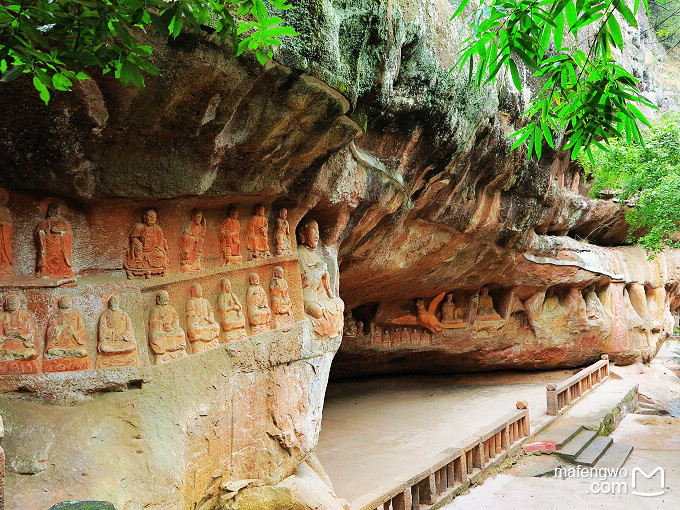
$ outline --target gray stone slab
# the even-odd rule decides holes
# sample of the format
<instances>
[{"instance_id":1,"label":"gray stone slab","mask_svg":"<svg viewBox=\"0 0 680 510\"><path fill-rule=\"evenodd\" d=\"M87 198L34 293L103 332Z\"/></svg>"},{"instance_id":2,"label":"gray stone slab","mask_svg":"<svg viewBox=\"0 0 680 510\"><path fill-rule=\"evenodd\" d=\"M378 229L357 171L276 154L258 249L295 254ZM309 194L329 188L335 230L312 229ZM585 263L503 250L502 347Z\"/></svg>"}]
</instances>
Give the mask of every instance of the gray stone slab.
<instances>
[{"instance_id":1,"label":"gray stone slab","mask_svg":"<svg viewBox=\"0 0 680 510\"><path fill-rule=\"evenodd\" d=\"M604 454L614 441L609 437L597 436L580 455L573 459L575 463L593 466Z\"/></svg>"},{"instance_id":2,"label":"gray stone slab","mask_svg":"<svg viewBox=\"0 0 680 510\"><path fill-rule=\"evenodd\" d=\"M583 429L567 443L556 452L559 455L571 459L579 455L598 435L596 431L594 431Z\"/></svg>"},{"instance_id":3,"label":"gray stone slab","mask_svg":"<svg viewBox=\"0 0 680 510\"><path fill-rule=\"evenodd\" d=\"M583 427L579 424L574 424L570 422L566 423L563 421L557 421L549 426L534 437L531 441L555 441L557 449L561 449L566 445L582 431Z\"/></svg>"},{"instance_id":4,"label":"gray stone slab","mask_svg":"<svg viewBox=\"0 0 680 510\"><path fill-rule=\"evenodd\" d=\"M633 446L619 443L614 443L608 448L603 456L597 462L596 467L610 469L620 469L627 461L633 450Z\"/></svg>"}]
</instances>

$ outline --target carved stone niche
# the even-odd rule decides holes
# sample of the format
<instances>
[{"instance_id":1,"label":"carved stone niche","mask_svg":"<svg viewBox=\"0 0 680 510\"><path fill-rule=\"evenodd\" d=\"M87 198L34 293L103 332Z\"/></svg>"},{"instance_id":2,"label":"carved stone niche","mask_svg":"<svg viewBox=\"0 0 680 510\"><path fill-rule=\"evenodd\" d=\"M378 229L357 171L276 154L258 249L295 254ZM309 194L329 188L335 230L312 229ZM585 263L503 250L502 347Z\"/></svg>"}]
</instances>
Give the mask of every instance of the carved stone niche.
<instances>
[{"instance_id":1,"label":"carved stone niche","mask_svg":"<svg viewBox=\"0 0 680 510\"><path fill-rule=\"evenodd\" d=\"M0 314L0 374L35 374L41 372L41 361L39 357L39 346L37 340L35 323L31 315L21 306L21 296L17 293L11 293L5 297L3 310Z\"/></svg>"},{"instance_id":2,"label":"carved stone niche","mask_svg":"<svg viewBox=\"0 0 680 510\"><path fill-rule=\"evenodd\" d=\"M441 305L441 326L445 329L454 329L467 327L464 321L465 311L467 304L466 300L463 296L459 296L454 299L454 294L448 293Z\"/></svg>"},{"instance_id":3,"label":"carved stone niche","mask_svg":"<svg viewBox=\"0 0 680 510\"><path fill-rule=\"evenodd\" d=\"M259 275L254 272L249 275L249 283L246 300L248 318L251 334L256 334L265 332L271 329L270 320L271 322L271 310L268 303L266 292L260 284Z\"/></svg>"},{"instance_id":4,"label":"carved stone niche","mask_svg":"<svg viewBox=\"0 0 680 510\"><path fill-rule=\"evenodd\" d=\"M219 346L219 341L220 327L218 323L215 319L213 309L209 301L203 297L203 291L200 284L196 283L191 286L191 297L187 300L185 308L186 316L186 332L192 347L192 352L195 353L203 352Z\"/></svg>"},{"instance_id":5,"label":"carved stone niche","mask_svg":"<svg viewBox=\"0 0 680 510\"><path fill-rule=\"evenodd\" d=\"M240 230L239 211L237 207L233 204L228 207L227 213L227 217L222 223L220 227L219 239L220 245L220 252L223 266L234 264L241 264L243 260L241 252Z\"/></svg>"},{"instance_id":6,"label":"carved stone niche","mask_svg":"<svg viewBox=\"0 0 680 510\"><path fill-rule=\"evenodd\" d=\"M184 330L180 327L179 318L175 308L169 304L170 299L168 291L162 290L156 293L156 304L152 308L150 313L148 326L149 344L151 350L155 355L155 364L161 364L173 361L187 356L186 347L186 336Z\"/></svg>"},{"instance_id":7,"label":"carved stone niche","mask_svg":"<svg viewBox=\"0 0 680 510\"><path fill-rule=\"evenodd\" d=\"M229 279L225 278L220 281L220 292L217 299L217 307L219 320L221 329L220 338L220 343L225 343L245 339L247 335L245 327L245 318L243 312L243 308L240 301L236 295L232 290L232 285Z\"/></svg>"},{"instance_id":8,"label":"carved stone niche","mask_svg":"<svg viewBox=\"0 0 680 510\"><path fill-rule=\"evenodd\" d=\"M45 336L45 347L43 365L43 372L60 372L85 370L91 368L88 345L88 338L85 321L82 315L73 308L73 301L71 295L60 296L58 303L58 309L49 315Z\"/></svg>"},{"instance_id":9,"label":"carved stone niche","mask_svg":"<svg viewBox=\"0 0 680 510\"><path fill-rule=\"evenodd\" d=\"M332 337L342 334L344 323L344 303L340 298L335 296L331 283L328 267L316 251L319 241L319 225L315 220L308 218L301 221L297 227L298 245L297 251L302 284L304 304L304 310L312 323L317 334Z\"/></svg>"},{"instance_id":10,"label":"carved stone niche","mask_svg":"<svg viewBox=\"0 0 680 510\"><path fill-rule=\"evenodd\" d=\"M126 312L120 309L120 298L119 294L113 294L108 301L108 309L103 312L99 319L97 331L98 335L97 354L95 368L113 368L133 366L139 366L139 356L135 333L131 318Z\"/></svg>"},{"instance_id":11,"label":"carved stone niche","mask_svg":"<svg viewBox=\"0 0 680 510\"><path fill-rule=\"evenodd\" d=\"M161 227L157 223L157 212L153 209L146 209L143 214L142 221L134 226L129 235L124 264L128 279L166 276L169 268L168 245Z\"/></svg>"},{"instance_id":12,"label":"carved stone niche","mask_svg":"<svg viewBox=\"0 0 680 510\"><path fill-rule=\"evenodd\" d=\"M476 309L474 323L475 329L478 330L496 331L504 326L505 321L498 313L492 297L489 293L489 286L485 286L480 289L479 294L476 299L477 304Z\"/></svg>"},{"instance_id":13,"label":"carved stone niche","mask_svg":"<svg viewBox=\"0 0 680 510\"><path fill-rule=\"evenodd\" d=\"M40 221L35 228L35 236L37 247L37 268L36 276L42 278L48 278L61 279L73 277L72 262L72 247L73 233L69 222L62 216L59 203L53 202L48 204L45 219Z\"/></svg>"}]
</instances>

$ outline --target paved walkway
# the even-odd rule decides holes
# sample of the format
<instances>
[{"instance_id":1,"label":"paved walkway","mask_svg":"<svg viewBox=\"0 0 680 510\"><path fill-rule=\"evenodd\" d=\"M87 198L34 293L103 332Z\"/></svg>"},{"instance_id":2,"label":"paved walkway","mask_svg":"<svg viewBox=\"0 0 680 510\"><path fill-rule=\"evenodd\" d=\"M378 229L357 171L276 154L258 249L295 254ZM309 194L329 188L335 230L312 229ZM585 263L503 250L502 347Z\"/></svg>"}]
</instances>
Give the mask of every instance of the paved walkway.
<instances>
[{"instance_id":1,"label":"paved walkway","mask_svg":"<svg viewBox=\"0 0 680 510\"><path fill-rule=\"evenodd\" d=\"M448 377L418 377L330 383L328 390L317 454L334 485L337 495L351 501L389 480L428 464L428 460L447 448L465 446L458 442L497 419L514 410L517 400L528 400L532 430L549 419L546 414L545 383L564 380L572 375L573 371L560 370L540 373L508 372L463 375Z\"/></svg>"}]
</instances>

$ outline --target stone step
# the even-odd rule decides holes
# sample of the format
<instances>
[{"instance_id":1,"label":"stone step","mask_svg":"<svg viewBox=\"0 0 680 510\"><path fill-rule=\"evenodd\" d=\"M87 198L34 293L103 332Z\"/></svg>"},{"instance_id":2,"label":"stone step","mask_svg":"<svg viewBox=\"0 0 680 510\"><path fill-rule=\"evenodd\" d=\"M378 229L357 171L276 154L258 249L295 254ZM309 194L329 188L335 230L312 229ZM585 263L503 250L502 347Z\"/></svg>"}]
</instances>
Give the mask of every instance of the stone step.
<instances>
[{"instance_id":1,"label":"stone step","mask_svg":"<svg viewBox=\"0 0 680 510\"><path fill-rule=\"evenodd\" d=\"M583 430L583 426L569 423L562 424L558 422L551 425L544 430L538 433L533 439L533 441L554 441L558 450L562 448Z\"/></svg>"},{"instance_id":2,"label":"stone step","mask_svg":"<svg viewBox=\"0 0 680 510\"><path fill-rule=\"evenodd\" d=\"M608 448L612 445L613 441L611 437L598 436L576 457L572 460L578 464L583 464L588 466L592 466L604 455Z\"/></svg>"},{"instance_id":3,"label":"stone step","mask_svg":"<svg viewBox=\"0 0 680 510\"><path fill-rule=\"evenodd\" d=\"M596 462L596 467L610 469L620 469L626 462L633 450L633 446L619 443L614 443L609 447L601 458Z\"/></svg>"},{"instance_id":4,"label":"stone step","mask_svg":"<svg viewBox=\"0 0 680 510\"><path fill-rule=\"evenodd\" d=\"M565 457L570 460L582 453L587 447L598 435L597 431L594 431L583 429L563 447L556 452L559 455Z\"/></svg>"}]
</instances>

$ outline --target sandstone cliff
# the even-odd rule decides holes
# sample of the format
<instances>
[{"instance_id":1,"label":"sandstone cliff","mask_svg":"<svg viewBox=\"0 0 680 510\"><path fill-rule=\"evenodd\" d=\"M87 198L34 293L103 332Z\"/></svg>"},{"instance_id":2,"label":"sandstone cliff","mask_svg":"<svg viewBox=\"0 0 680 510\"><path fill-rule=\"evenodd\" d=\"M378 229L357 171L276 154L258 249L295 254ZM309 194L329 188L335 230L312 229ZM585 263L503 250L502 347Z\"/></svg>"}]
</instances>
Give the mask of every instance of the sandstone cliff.
<instances>
[{"instance_id":1,"label":"sandstone cliff","mask_svg":"<svg viewBox=\"0 0 680 510\"><path fill-rule=\"evenodd\" d=\"M233 202L245 213L258 203L266 204L270 225L281 207L287 207L292 229L305 216L320 222L322 256L346 305L345 336L332 368L338 377L383 373L475 371L508 368L532 369L579 366L607 353L621 363L650 358L673 329L673 315L680 304L680 254L667 251L650 262L639 248L624 245L627 229L620 204L588 198L582 173L565 154L545 149L541 161L528 161L521 151L511 152L507 137L519 124L524 100L510 87L471 88L466 76L449 73L461 35L446 1L299 0L284 16L302 35L283 44L273 61L263 68L248 54L235 60L206 33L185 34L171 41L150 40L162 77L148 79L146 89L124 88L109 76L95 77L43 106L27 79L5 84L0 99L0 184L10 192L16 273L2 288L24 293L43 333L48 308L60 293L71 293L86 310L94 350L94 320L103 310L105 289L120 291L143 340L152 291L169 285L178 309L192 279L171 275L157 285L128 283L122 270L123 251L129 231L145 207L154 206L168 238L171 274L179 270L178 232L191 207L202 208L209 224L204 250L207 274L198 276L213 300L220 275L217 226ZM136 369L2 377L0 408L7 430L8 500L18 507L38 496L42 506L71 497L109 499L122 508L265 508L264 504L305 508L320 504L299 502L308 481L324 478L302 466L299 479L290 478L305 459L313 466L325 386L339 339L319 339L312 333L301 307L300 279L291 285L298 294L296 326L187 358L170 367L151 366L149 349L141 345L143 364ZM36 281L33 230L48 202L57 200L74 228L73 268L80 278L63 284ZM254 269L269 277L270 265L252 263L235 271L242 294L248 272ZM285 260L287 275L298 263L292 257Z\"/></svg>"}]
</instances>

